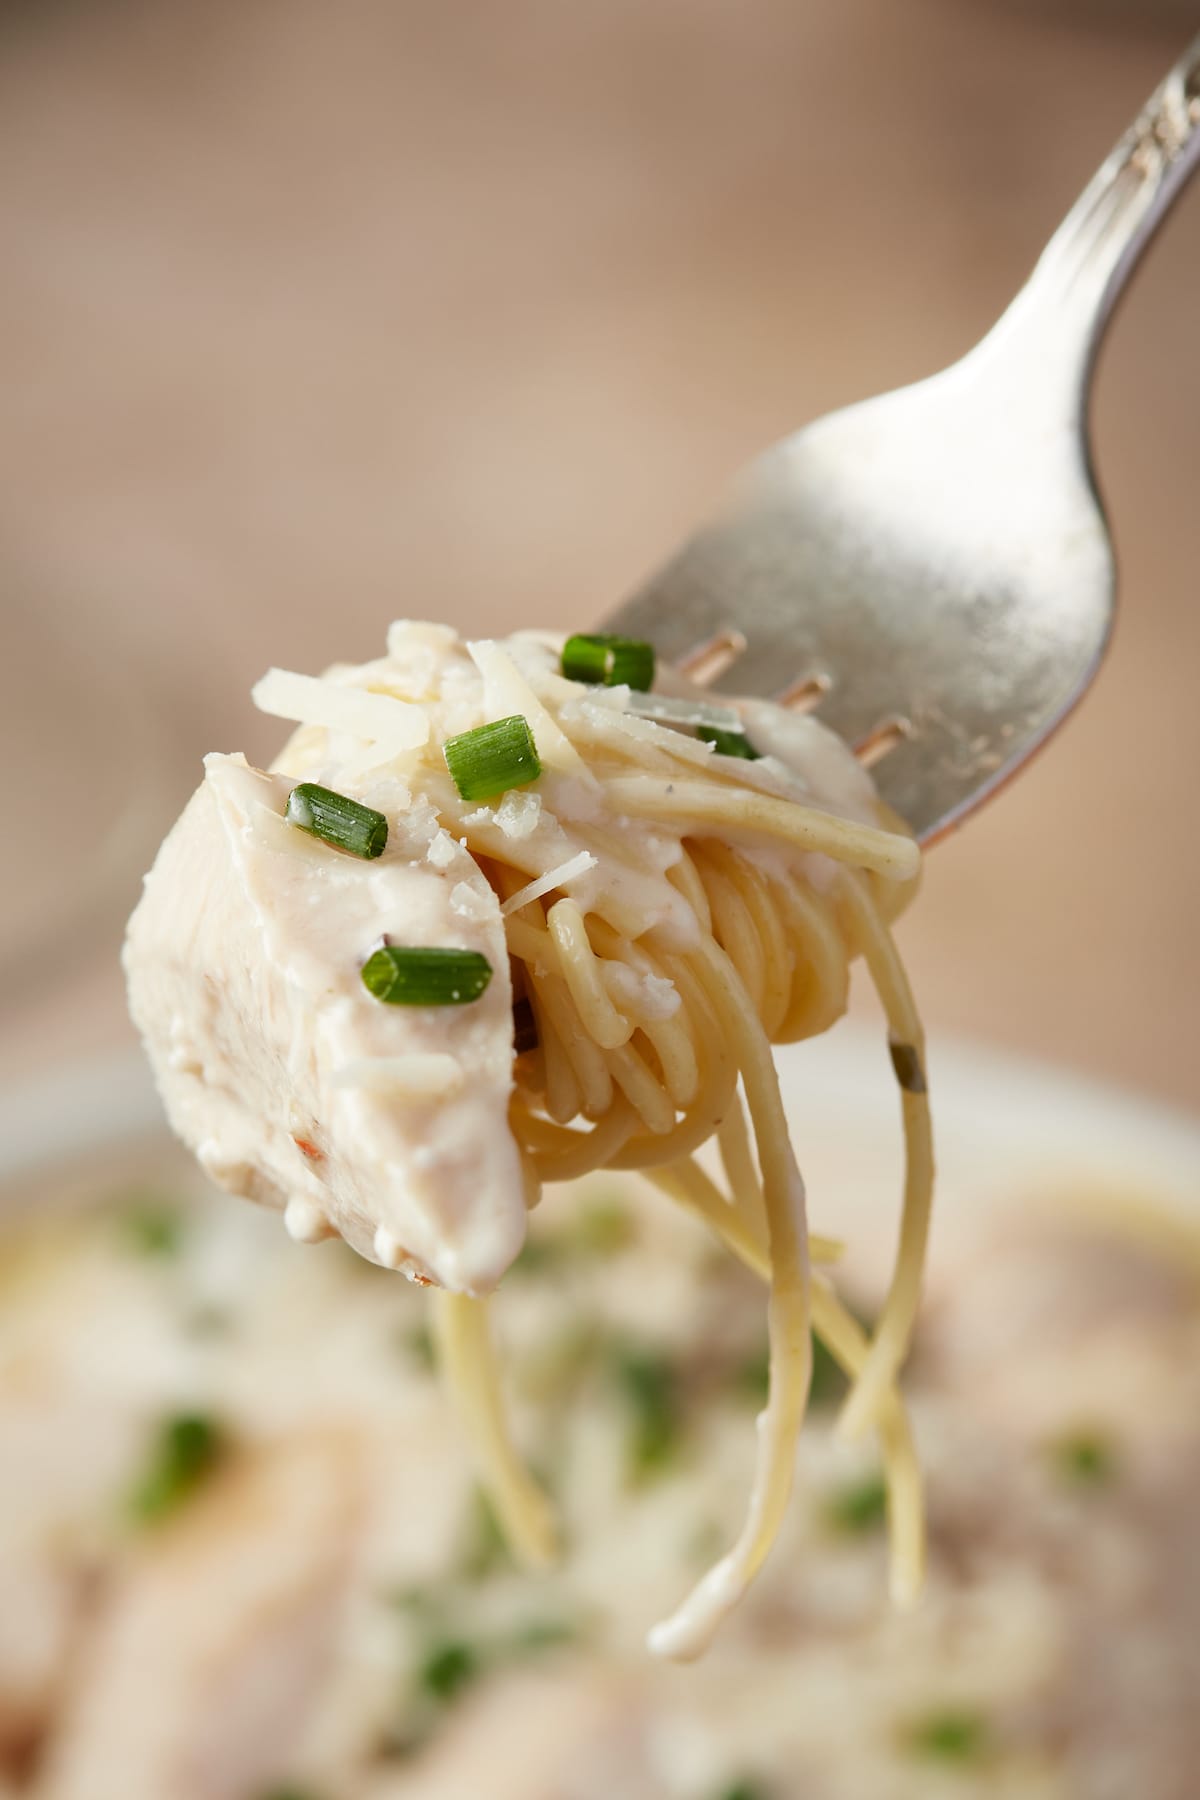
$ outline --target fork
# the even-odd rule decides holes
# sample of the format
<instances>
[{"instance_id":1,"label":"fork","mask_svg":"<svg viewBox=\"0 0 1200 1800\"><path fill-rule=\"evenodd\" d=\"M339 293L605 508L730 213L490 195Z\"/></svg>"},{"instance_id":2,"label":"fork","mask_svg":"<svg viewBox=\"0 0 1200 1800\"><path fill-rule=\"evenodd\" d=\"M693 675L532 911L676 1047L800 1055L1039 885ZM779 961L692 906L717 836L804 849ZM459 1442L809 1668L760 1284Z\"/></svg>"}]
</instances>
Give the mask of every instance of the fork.
<instances>
[{"instance_id":1,"label":"fork","mask_svg":"<svg viewBox=\"0 0 1200 1800\"><path fill-rule=\"evenodd\" d=\"M1087 406L1095 357L1114 304L1161 220L1200 162L1200 36L1175 65L1054 234L1025 286L989 334L963 359L931 378L825 416L773 446L749 465L712 516L608 622L605 629L644 640L712 686L812 708L871 765L881 796L928 845L962 822L1019 770L1076 705L1097 671L1110 635L1117 591L1114 555L1091 465Z\"/></svg>"}]
</instances>

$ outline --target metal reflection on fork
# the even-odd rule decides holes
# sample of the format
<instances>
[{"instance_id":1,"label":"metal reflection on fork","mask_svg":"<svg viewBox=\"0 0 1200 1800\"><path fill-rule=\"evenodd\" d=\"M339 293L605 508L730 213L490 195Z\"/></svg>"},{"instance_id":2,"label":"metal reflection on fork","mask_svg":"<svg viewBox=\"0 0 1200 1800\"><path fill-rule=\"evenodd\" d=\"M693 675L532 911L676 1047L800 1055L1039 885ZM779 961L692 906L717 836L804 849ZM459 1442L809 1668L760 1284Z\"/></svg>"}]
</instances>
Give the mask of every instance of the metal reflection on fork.
<instances>
[{"instance_id":1,"label":"metal reflection on fork","mask_svg":"<svg viewBox=\"0 0 1200 1800\"><path fill-rule=\"evenodd\" d=\"M1116 586L1113 552L1089 457L1088 402L1095 355L1114 305L1157 227L1200 161L1200 36L1170 72L1055 233L1025 286L991 332L962 360L928 380L823 417L767 451L745 470L720 508L605 626L644 639L718 688L810 706L871 763L882 797L930 844L958 824L1015 774L1076 705L1098 668L1110 634Z\"/></svg>"}]
</instances>

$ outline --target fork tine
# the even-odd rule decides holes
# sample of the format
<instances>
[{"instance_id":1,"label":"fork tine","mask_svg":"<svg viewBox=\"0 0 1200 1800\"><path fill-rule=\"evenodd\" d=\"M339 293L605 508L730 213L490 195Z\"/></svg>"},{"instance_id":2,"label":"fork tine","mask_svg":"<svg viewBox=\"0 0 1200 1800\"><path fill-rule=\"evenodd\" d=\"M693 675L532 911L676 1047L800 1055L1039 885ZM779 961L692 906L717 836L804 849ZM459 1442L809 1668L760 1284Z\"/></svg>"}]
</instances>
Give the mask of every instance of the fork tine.
<instances>
[{"instance_id":1,"label":"fork tine","mask_svg":"<svg viewBox=\"0 0 1200 1800\"><path fill-rule=\"evenodd\" d=\"M792 711L807 712L815 710L829 692L830 678L825 673L815 673L798 677L771 696L775 704Z\"/></svg>"},{"instance_id":2,"label":"fork tine","mask_svg":"<svg viewBox=\"0 0 1200 1800\"><path fill-rule=\"evenodd\" d=\"M746 648L746 639L740 630L729 628L717 633L677 659L677 667L699 685L709 686L728 670Z\"/></svg>"}]
</instances>

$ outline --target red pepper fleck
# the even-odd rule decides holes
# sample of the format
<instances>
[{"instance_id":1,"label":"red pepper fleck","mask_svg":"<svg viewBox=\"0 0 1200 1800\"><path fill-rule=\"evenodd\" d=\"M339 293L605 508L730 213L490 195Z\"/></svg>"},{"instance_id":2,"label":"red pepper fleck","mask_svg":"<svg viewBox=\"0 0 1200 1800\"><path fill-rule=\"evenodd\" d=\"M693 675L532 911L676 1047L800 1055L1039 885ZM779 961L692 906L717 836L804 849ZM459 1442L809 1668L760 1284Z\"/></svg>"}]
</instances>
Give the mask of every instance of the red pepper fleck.
<instances>
[{"instance_id":1,"label":"red pepper fleck","mask_svg":"<svg viewBox=\"0 0 1200 1800\"><path fill-rule=\"evenodd\" d=\"M298 1136L293 1136L293 1141L304 1156L312 1160L321 1160L324 1154L314 1143Z\"/></svg>"}]
</instances>

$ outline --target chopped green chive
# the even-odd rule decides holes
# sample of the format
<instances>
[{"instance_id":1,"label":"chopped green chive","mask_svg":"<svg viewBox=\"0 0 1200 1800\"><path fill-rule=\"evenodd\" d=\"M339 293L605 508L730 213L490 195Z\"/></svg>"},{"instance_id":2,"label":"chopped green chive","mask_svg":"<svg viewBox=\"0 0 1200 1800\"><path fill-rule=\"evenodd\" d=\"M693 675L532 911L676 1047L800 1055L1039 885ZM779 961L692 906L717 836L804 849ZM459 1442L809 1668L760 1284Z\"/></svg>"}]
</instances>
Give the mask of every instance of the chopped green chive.
<instances>
[{"instance_id":1,"label":"chopped green chive","mask_svg":"<svg viewBox=\"0 0 1200 1800\"><path fill-rule=\"evenodd\" d=\"M363 859L374 859L381 855L387 844L388 826L385 816L379 812L317 784L303 783L292 789L288 799L285 817L289 823L333 846Z\"/></svg>"},{"instance_id":2,"label":"chopped green chive","mask_svg":"<svg viewBox=\"0 0 1200 1800\"><path fill-rule=\"evenodd\" d=\"M614 1350L613 1367L619 1389L630 1414L630 1431L627 1454L630 1471L635 1478L644 1478L660 1471L672 1458L678 1448L682 1427L679 1405L677 1371L670 1357L656 1351L620 1346Z\"/></svg>"},{"instance_id":3,"label":"chopped green chive","mask_svg":"<svg viewBox=\"0 0 1200 1800\"><path fill-rule=\"evenodd\" d=\"M561 673L569 679L592 684L609 686L626 685L635 690L648 691L653 683L655 671L655 653L652 645L645 641L610 635L577 635L569 637L562 650Z\"/></svg>"},{"instance_id":4,"label":"chopped green chive","mask_svg":"<svg viewBox=\"0 0 1200 1800\"><path fill-rule=\"evenodd\" d=\"M987 1751L989 1735L987 1723L981 1714L968 1710L948 1710L930 1716L912 1727L908 1739L911 1749L917 1754L935 1760L960 1763L978 1762Z\"/></svg>"},{"instance_id":5,"label":"chopped green chive","mask_svg":"<svg viewBox=\"0 0 1200 1800\"><path fill-rule=\"evenodd\" d=\"M534 781L540 776L542 767L528 722L523 715L516 714L447 739L443 747L444 760L461 798L470 801L484 800Z\"/></svg>"},{"instance_id":6,"label":"chopped green chive","mask_svg":"<svg viewBox=\"0 0 1200 1800\"><path fill-rule=\"evenodd\" d=\"M768 1800L766 1789L754 1782L743 1780L726 1789L722 1790L716 1800Z\"/></svg>"},{"instance_id":7,"label":"chopped green chive","mask_svg":"<svg viewBox=\"0 0 1200 1800\"><path fill-rule=\"evenodd\" d=\"M427 1697L444 1704L454 1699L481 1674L481 1663L478 1653L470 1644L462 1640L448 1640L434 1646L425 1656L418 1673L419 1685Z\"/></svg>"},{"instance_id":8,"label":"chopped green chive","mask_svg":"<svg viewBox=\"0 0 1200 1800\"><path fill-rule=\"evenodd\" d=\"M147 1200L134 1205L122 1215L121 1225L130 1246L146 1257L172 1258L180 1252L185 1224L179 1210L167 1204Z\"/></svg>"},{"instance_id":9,"label":"chopped green chive","mask_svg":"<svg viewBox=\"0 0 1200 1800\"><path fill-rule=\"evenodd\" d=\"M397 1336L397 1346L414 1365L424 1371L430 1371L436 1366L436 1355L432 1335L427 1325L421 1324L414 1327L405 1327Z\"/></svg>"},{"instance_id":10,"label":"chopped green chive","mask_svg":"<svg viewBox=\"0 0 1200 1800\"><path fill-rule=\"evenodd\" d=\"M168 1515L187 1499L213 1470L224 1452L225 1442L221 1430L210 1417L199 1414L182 1414L167 1420L160 1429L149 1469L132 1498L134 1515L147 1522L155 1522Z\"/></svg>"},{"instance_id":11,"label":"chopped green chive","mask_svg":"<svg viewBox=\"0 0 1200 1800\"><path fill-rule=\"evenodd\" d=\"M743 733L701 724L696 729L696 736L700 741L712 744L717 753L745 760L759 760L760 756Z\"/></svg>"},{"instance_id":12,"label":"chopped green chive","mask_svg":"<svg viewBox=\"0 0 1200 1800\"><path fill-rule=\"evenodd\" d=\"M860 1482L852 1484L833 1494L828 1501L825 1510L828 1521L839 1530L853 1534L866 1533L881 1525L886 1519L887 1486L881 1476L873 1475Z\"/></svg>"},{"instance_id":13,"label":"chopped green chive","mask_svg":"<svg viewBox=\"0 0 1200 1800\"><path fill-rule=\"evenodd\" d=\"M477 1000L487 987L492 975L491 964L480 952L446 947L404 947L384 946L373 952L361 969L363 983L375 998L385 1003L415 1006L464 1004Z\"/></svg>"},{"instance_id":14,"label":"chopped green chive","mask_svg":"<svg viewBox=\"0 0 1200 1800\"><path fill-rule=\"evenodd\" d=\"M511 1570L513 1566L512 1554L491 1502L484 1490L477 1487L474 1491L466 1527L465 1542L459 1566L462 1577L471 1582L482 1581L499 1572Z\"/></svg>"},{"instance_id":15,"label":"chopped green chive","mask_svg":"<svg viewBox=\"0 0 1200 1800\"><path fill-rule=\"evenodd\" d=\"M1053 1464L1063 1479L1076 1486L1099 1486L1108 1483L1115 1474L1117 1461L1111 1442L1096 1433L1081 1431L1065 1437L1051 1447Z\"/></svg>"},{"instance_id":16,"label":"chopped green chive","mask_svg":"<svg viewBox=\"0 0 1200 1800\"><path fill-rule=\"evenodd\" d=\"M924 1094L927 1090L926 1080L919 1052L915 1046L889 1039L889 1051L897 1082L903 1091L913 1094Z\"/></svg>"}]
</instances>

